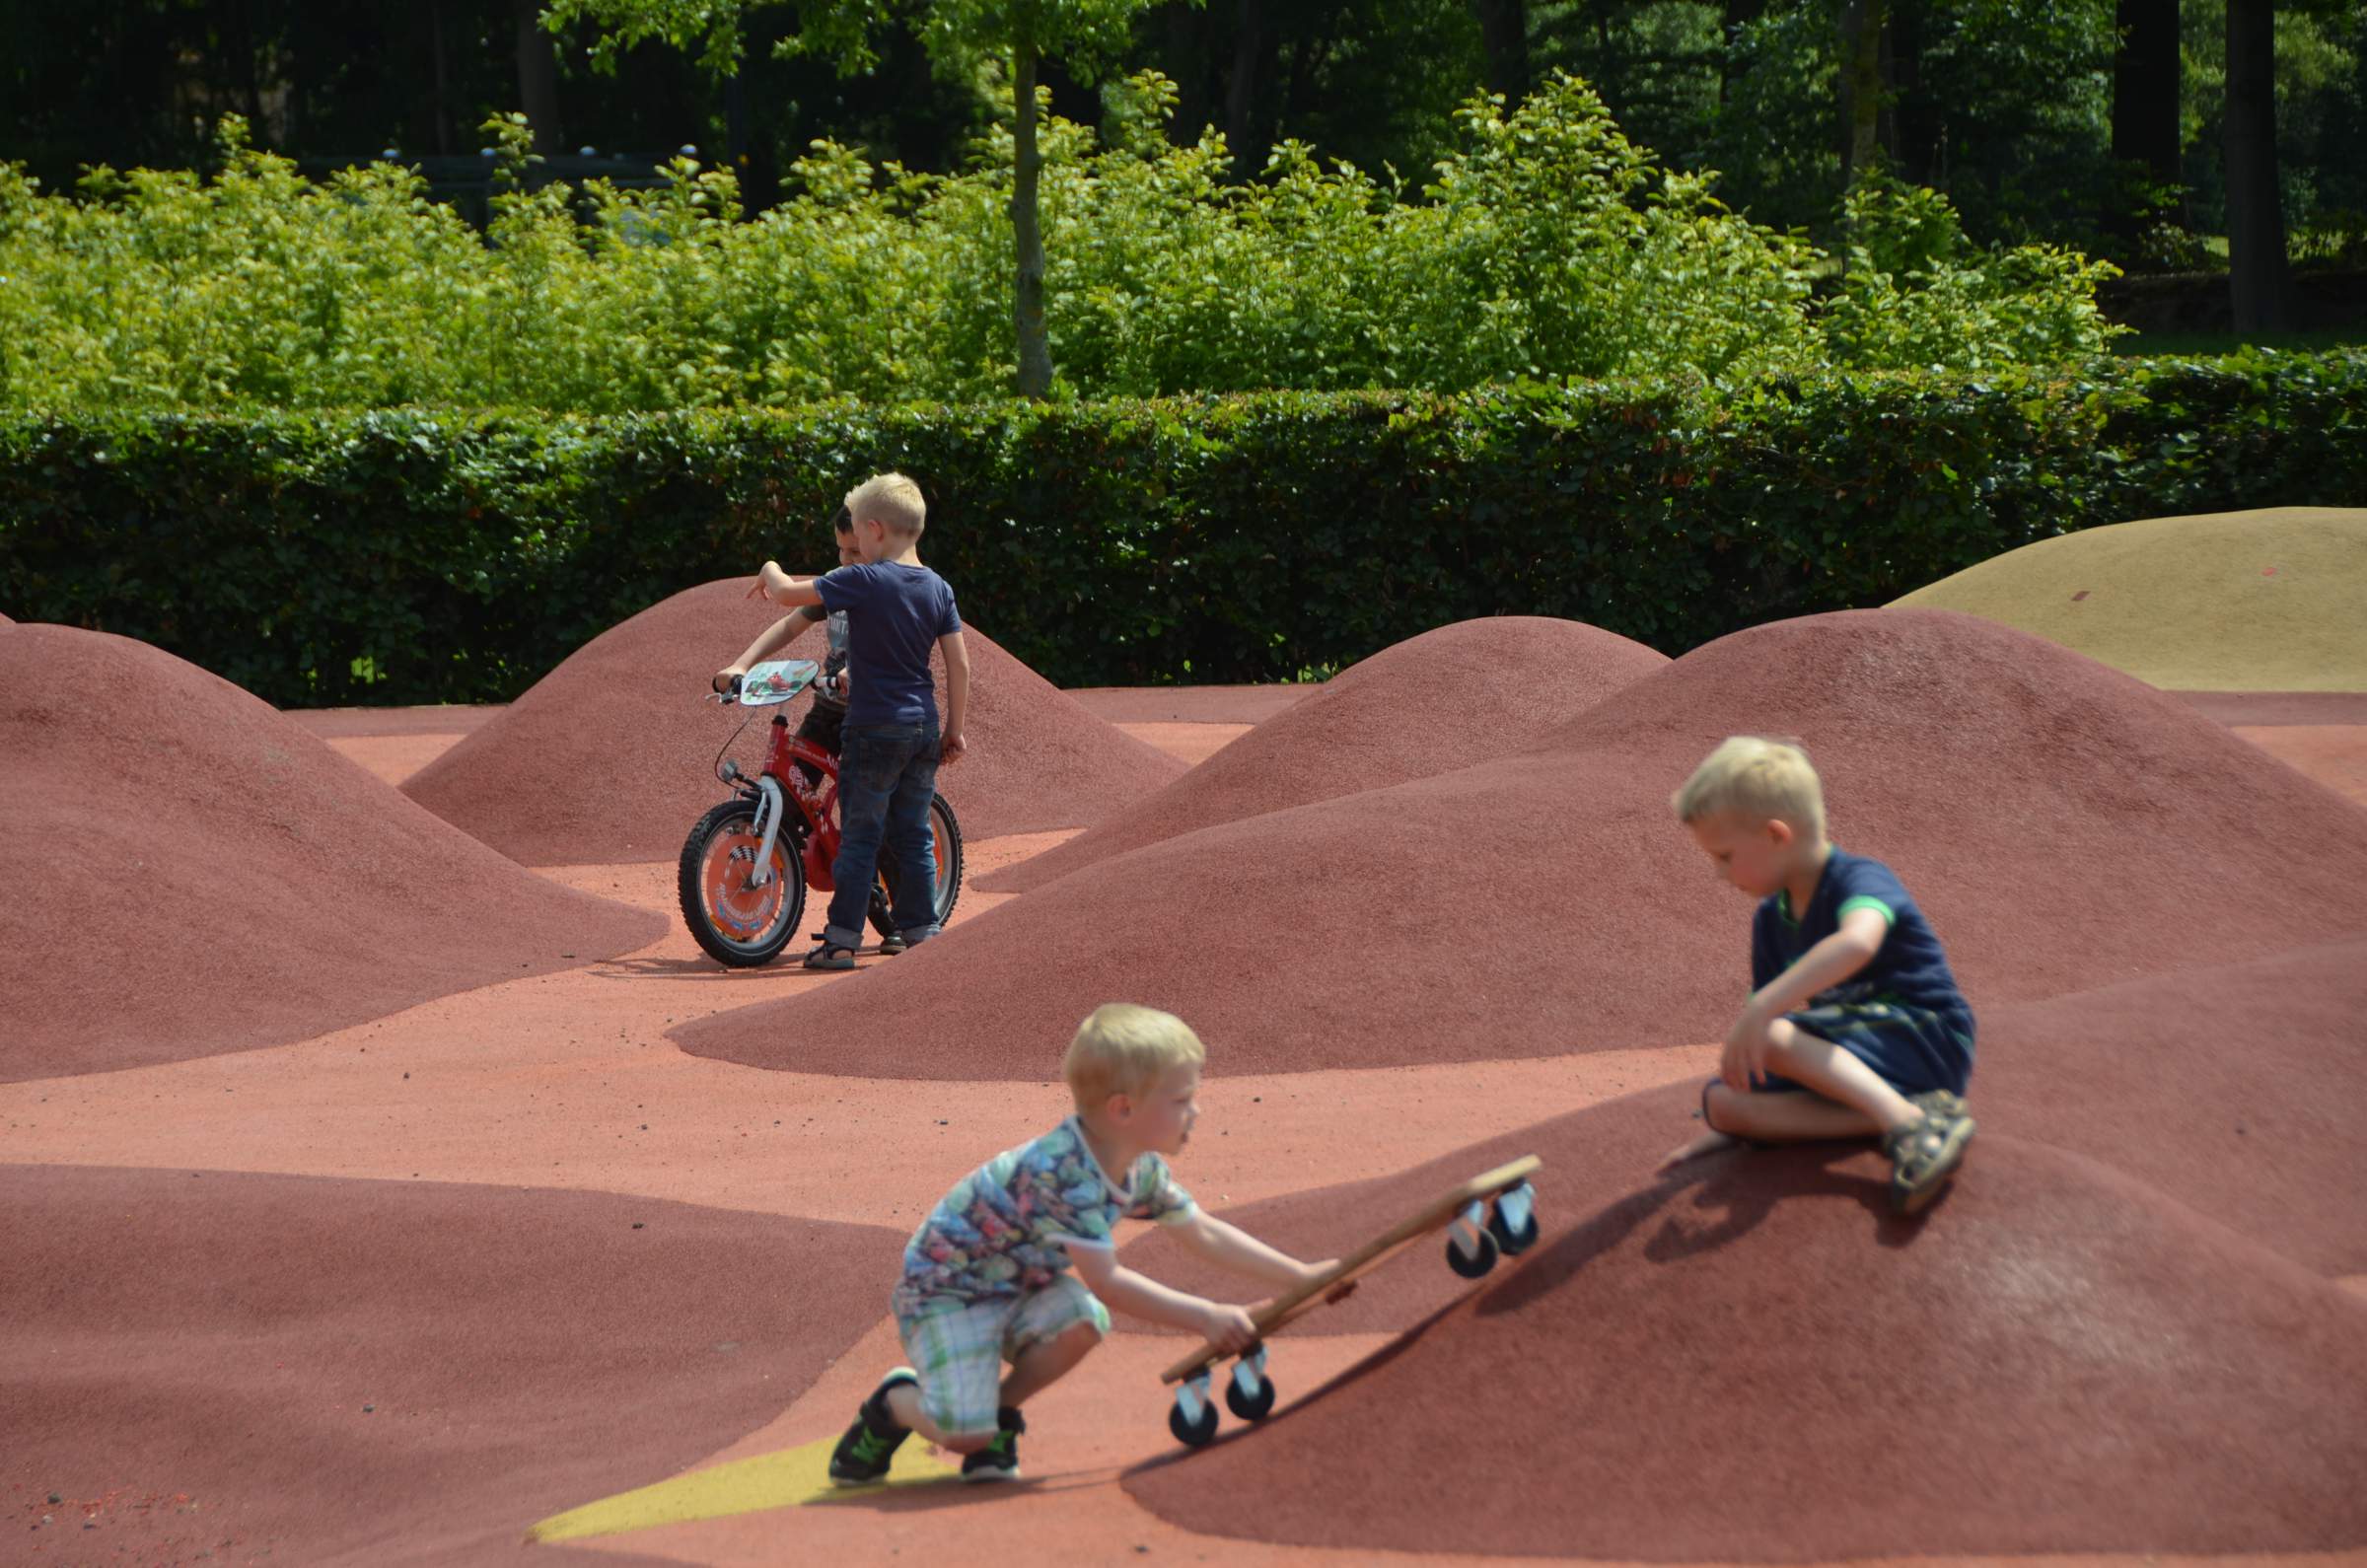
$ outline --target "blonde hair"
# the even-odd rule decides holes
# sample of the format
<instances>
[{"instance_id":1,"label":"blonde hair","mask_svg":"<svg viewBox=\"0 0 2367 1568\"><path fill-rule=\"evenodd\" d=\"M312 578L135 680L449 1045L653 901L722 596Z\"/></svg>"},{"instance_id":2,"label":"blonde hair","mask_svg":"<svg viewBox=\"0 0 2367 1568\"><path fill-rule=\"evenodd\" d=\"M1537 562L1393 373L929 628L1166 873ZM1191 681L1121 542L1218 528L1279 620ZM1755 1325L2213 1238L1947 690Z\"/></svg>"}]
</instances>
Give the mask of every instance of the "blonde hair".
<instances>
[{"instance_id":1,"label":"blonde hair","mask_svg":"<svg viewBox=\"0 0 2367 1568\"><path fill-rule=\"evenodd\" d=\"M1681 821L1687 824L1730 812L1757 821L1783 820L1808 838L1821 838L1825 830L1825 814L1820 781L1803 748L1758 737L1732 736L1719 745L1672 797L1672 805Z\"/></svg>"},{"instance_id":2,"label":"blonde hair","mask_svg":"<svg viewBox=\"0 0 2367 1568\"><path fill-rule=\"evenodd\" d=\"M1199 1065L1205 1060L1205 1048L1195 1033L1174 1014L1126 1002L1103 1004L1082 1022L1064 1057L1063 1073L1079 1110L1097 1110L1113 1095L1139 1096L1151 1090L1168 1071L1181 1064Z\"/></svg>"},{"instance_id":3,"label":"blonde hair","mask_svg":"<svg viewBox=\"0 0 2367 1568\"><path fill-rule=\"evenodd\" d=\"M878 520L892 533L906 537L919 536L926 525L926 504L917 482L900 473L891 472L872 476L847 494L843 501L854 522Z\"/></svg>"}]
</instances>

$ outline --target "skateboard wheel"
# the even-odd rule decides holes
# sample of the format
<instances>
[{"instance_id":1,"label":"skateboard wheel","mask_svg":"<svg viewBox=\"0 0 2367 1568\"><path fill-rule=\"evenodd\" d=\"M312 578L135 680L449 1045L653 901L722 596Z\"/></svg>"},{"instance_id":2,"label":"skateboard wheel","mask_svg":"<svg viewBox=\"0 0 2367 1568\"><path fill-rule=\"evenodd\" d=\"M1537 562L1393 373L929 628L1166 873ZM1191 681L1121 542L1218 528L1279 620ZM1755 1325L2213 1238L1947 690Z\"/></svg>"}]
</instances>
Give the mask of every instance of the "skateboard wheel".
<instances>
[{"instance_id":1,"label":"skateboard wheel","mask_svg":"<svg viewBox=\"0 0 2367 1568\"><path fill-rule=\"evenodd\" d=\"M1478 1279L1489 1273L1495 1265L1498 1253L1498 1243L1488 1231L1482 1230L1475 1233L1476 1247L1467 1255L1461 1236L1450 1235L1446 1250L1451 1268L1460 1276L1467 1279Z\"/></svg>"},{"instance_id":2,"label":"skateboard wheel","mask_svg":"<svg viewBox=\"0 0 2367 1568\"><path fill-rule=\"evenodd\" d=\"M1171 1406L1169 1421L1171 1432L1179 1441L1188 1447L1204 1446L1213 1440L1218 1424L1216 1411L1212 1404L1201 1403L1196 1421L1185 1414L1183 1404L1179 1402Z\"/></svg>"},{"instance_id":3,"label":"skateboard wheel","mask_svg":"<svg viewBox=\"0 0 2367 1568\"><path fill-rule=\"evenodd\" d=\"M1534 1245L1540 1236L1534 1212L1535 1190L1529 1182L1524 1183L1498 1196L1488 1221L1488 1229L1505 1256L1517 1256Z\"/></svg>"},{"instance_id":4,"label":"skateboard wheel","mask_svg":"<svg viewBox=\"0 0 2367 1568\"><path fill-rule=\"evenodd\" d=\"M1271 1413L1277 1398L1276 1388L1270 1379L1260 1377L1256 1381L1256 1391L1253 1393L1246 1391L1240 1379L1229 1380L1226 1386L1225 1399L1227 1406L1237 1417L1250 1422L1262 1421Z\"/></svg>"}]
</instances>

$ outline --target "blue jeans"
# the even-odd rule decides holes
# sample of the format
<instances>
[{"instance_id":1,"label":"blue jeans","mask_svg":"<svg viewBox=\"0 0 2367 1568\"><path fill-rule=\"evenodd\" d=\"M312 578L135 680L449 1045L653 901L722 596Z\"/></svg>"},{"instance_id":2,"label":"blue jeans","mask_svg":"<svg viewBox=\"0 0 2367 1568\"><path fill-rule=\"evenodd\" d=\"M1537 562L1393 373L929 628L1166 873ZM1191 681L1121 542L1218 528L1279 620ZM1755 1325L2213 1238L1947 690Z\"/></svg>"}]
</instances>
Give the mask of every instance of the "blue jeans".
<instances>
[{"instance_id":1,"label":"blue jeans","mask_svg":"<svg viewBox=\"0 0 2367 1568\"><path fill-rule=\"evenodd\" d=\"M839 774L840 844L832 869L833 887L825 936L831 945L850 948L861 945L872 891L885 846L895 894L894 925L911 943L936 935L936 868L930 811L940 753L940 733L936 720L901 724L846 726L842 733Z\"/></svg>"}]
</instances>

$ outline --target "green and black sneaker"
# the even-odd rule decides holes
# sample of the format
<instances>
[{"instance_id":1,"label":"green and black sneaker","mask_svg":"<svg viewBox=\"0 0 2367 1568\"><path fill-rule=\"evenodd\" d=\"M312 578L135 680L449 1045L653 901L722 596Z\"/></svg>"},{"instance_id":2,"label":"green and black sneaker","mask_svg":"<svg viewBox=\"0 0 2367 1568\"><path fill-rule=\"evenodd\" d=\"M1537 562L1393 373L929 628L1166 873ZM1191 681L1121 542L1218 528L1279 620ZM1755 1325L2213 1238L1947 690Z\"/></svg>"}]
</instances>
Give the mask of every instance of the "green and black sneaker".
<instances>
[{"instance_id":1,"label":"green and black sneaker","mask_svg":"<svg viewBox=\"0 0 2367 1568\"><path fill-rule=\"evenodd\" d=\"M998 1433L989 1445L967 1456L962 1466L962 1479L966 1482L1011 1481L1021 1478L1016 1444L1016 1438L1026 1430L1025 1418L1017 1407L1004 1406L998 1412Z\"/></svg>"},{"instance_id":2,"label":"green and black sneaker","mask_svg":"<svg viewBox=\"0 0 2367 1568\"><path fill-rule=\"evenodd\" d=\"M917 1373L907 1367L898 1367L890 1372L859 1408L856 1418L834 1448L828 1466L829 1477L835 1485L858 1485L878 1482L886 1478L895 1452L909 1434L909 1429L897 1422L890 1412L886 1399L886 1391L899 1384L918 1385Z\"/></svg>"}]
</instances>

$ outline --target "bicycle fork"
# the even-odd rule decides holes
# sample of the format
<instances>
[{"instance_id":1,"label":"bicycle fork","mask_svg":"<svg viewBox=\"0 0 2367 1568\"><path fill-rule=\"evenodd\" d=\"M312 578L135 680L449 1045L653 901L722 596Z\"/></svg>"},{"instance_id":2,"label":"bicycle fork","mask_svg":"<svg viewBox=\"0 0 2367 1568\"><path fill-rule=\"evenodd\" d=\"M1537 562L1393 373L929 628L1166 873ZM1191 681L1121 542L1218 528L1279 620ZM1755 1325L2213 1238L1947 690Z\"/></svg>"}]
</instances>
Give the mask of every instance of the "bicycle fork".
<instances>
[{"instance_id":1,"label":"bicycle fork","mask_svg":"<svg viewBox=\"0 0 2367 1568\"><path fill-rule=\"evenodd\" d=\"M748 885L752 889L763 888L771 881L770 861L781 827L785 807L783 788L779 780L767 772L755 781L758 794L757 822L761 829L761 839Z\"/></svg>"}]
</instances>

